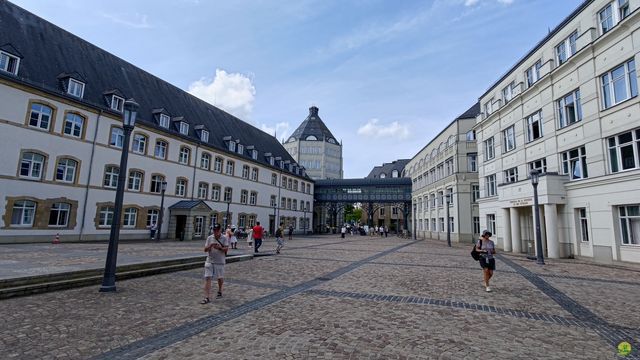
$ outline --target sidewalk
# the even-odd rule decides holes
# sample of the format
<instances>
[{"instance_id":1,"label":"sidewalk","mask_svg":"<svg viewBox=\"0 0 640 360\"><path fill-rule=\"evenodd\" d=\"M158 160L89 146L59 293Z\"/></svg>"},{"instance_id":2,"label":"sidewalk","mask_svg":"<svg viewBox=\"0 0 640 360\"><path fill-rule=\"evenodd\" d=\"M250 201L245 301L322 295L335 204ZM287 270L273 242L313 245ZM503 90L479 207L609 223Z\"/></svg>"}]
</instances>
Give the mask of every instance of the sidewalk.
<instances>
[{"instance_id":1,"label":"sidewalk","mask_svg":"<svg viewBox=\"0 0 640 360\"><path fill-rule=\"evenodd\" d=\"M0 245L0 280L42 275L56 274L83 270L98 269L104 268L109 243L104 243L69 243L51 244L41 243ZM117 266L127 265L203 256L204 241L164 241L159 242L143 241L130 242L124 241L119 243L118 249ZM252 254L253 250L248 248L246 242L238 242L238 250L230 249L227 256Z\"/></svg>"}]
</instances>

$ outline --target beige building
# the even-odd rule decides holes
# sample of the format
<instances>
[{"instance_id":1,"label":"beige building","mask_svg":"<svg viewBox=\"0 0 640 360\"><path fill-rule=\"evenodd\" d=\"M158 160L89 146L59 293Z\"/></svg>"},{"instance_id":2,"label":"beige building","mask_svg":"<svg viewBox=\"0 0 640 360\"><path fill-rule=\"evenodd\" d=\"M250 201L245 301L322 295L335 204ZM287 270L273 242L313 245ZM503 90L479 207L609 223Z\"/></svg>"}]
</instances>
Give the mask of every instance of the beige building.
<instances>
[{"instance_id":1,"label":"beige building","mask_svg":"<svg viewBox=\"0 0 640 360\"><path fill-rule=\"evenodd\" d=\"M452 242L471 242L480 232L478 209L479 186L477 172L477 148L473 128L476 116L480 111L477 103L453 121L412 158L406 166L404 176L412 178L413 230L418 238L427 238L446 240L447 232L447 220L450 225L450 237ZM447 204L449 208L449 218L447 219Z\"/></svg>"},{"instance_id":2,"label":"beige building","mask_svg":"<svg viewBox=\"0 0 640 360\"><path fill-rule=\"evenodd\" d=\"M585 2L552 31L480 97L483 112L477 119L478 158L481 197L479 201L481 227L491 229L496 235L498 246L509 252L534 252L533 188L529 178L530 171L535 169L541 173L538 189L541 218L542 242L546 256L553 258L571 255L590 257L603 262L621 261L640 262L640 111L637 69L640 46L640 2L635 0L594 0Z\"/></svg>"},{"instance_id":3,"label":"beige building","mask_svg":"<svg viewBox=\"0 0 640 360\"><path fill-rule=\"evenodd\" d=\"M338 142L319 116L319 109L315 106L309 107L309 115L293 133L287 140L284 146L295 161L305 168L307 175L313 179L343 179L343 171L342 144Z\"/></svg>"},{"instance_id":4,"label":"beige building","mask_svg":"<svg viewBox=\"0 0 640 360\"><path fill-rule=\"evenodd\" d=\"M126 176L121 223L121 239L147 238L150 226L159 222L163 193L164 198L161 234L165 238L205 238L210 224L217 223L248 227L259 221L266 227L280 221L293 225L297 232L313 226L309 210L313 204L314 183L274 137L193 96L6 1L0 3L0 140L4 153L0 160L0 242L49 241L58 233L64 242L108 239L114 213L115 189L120 176ZM126 98L134 98L139 103L138 120L130 138L127 172L119 170L124 137L122 122L123 105Z\"/></svg>"}]
</instances>

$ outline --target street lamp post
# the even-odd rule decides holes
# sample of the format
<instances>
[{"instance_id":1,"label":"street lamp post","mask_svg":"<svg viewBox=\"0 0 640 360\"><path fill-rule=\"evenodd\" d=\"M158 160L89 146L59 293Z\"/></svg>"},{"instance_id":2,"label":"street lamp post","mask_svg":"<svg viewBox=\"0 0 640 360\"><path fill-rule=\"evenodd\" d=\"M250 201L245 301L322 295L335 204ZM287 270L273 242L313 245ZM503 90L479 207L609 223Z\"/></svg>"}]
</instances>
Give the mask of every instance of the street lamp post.
<instances>
[{"instance_id":1,"label":"street lamp post","mask_svg":"<svg viewBox=\"0 0 640 360\"><path fill-rule=\"evenodd\" d=\"M122 207L123 203L124 189L127 171L128 150L131 133L135 125L136 118L139 105L133 99L129 99L124 103L123 120L124 138L119 170L114 209L110 234L108 250L102 284L99 291L102 292L111 292L116 291L115 281L118 245Z\"/></svg>"},{"instance_id":2,"label":"street lamp post","mask_svg":"<svg viewBox=\"0 0 640 360\"><path fill-rule=\"evenodd\" d=\"M161 184L161 205L159 215L157 230L158 232L158 241L162 240L161 239L161 234L163 217L164 207L164 202L165 192L167 187L167 183L168 182L164 181Z\"/></svg>"},{"instance_id":3,"label":"street lamp post","mask_svg":"<svg viewBox=\"0 0 640 360\"><path fill-rule=\"evenodd\" d=\"M227 199L227 206L224 219L224 226L225 232L227 227L229 218L229 210L231 199Z\"/></svg>"},{"instance_id":4,"label":"street lamp post","mask_svg":"<svg viewBox=\"0 0 640 360\"><path fill-rule=\"evenodd\" d=\"M539 173L537 169L535 169L530 171L531 181L534 192L534 213L535 229L536 255L536 263L540 265L544 265L543 247L541 241L540 218L537 187L539 183Z\"/></svg>"},{"instance_id":5,"label":"street lamp post","mask_svg":"<svg viewBox=\"0 0 640 360\"><path fill-rule=\"evenodd\" d=\"M306 235L306 207L307 206L303 205L303 235Z\"/></svg>"},{"instance_id":6,"label":"street lamp post","mask_svg":"<svg viewBox=\"0 0 640 360\"><path fill-rule=\"evenodd\" d=\"M451 231L450 214L450 210L449 208L451 200L451 195L447 193L446 198L446 212L447 232L447 243L448 247L451 247Z\"/></svg>"},{"instance_id":7,"label":"street lamp post","mask_svg":"<svg viewBox=\"0 0 640 360\"><path fill-rule=\"evenodd\" d=\"M276 212L277 210L277 203L278 202L274 203L274 213L273 215L274 219L273 226L273 230L272 228L274 235L275 233L275 231L278 225L277 224Z\"/></svg>"}]
</instances>

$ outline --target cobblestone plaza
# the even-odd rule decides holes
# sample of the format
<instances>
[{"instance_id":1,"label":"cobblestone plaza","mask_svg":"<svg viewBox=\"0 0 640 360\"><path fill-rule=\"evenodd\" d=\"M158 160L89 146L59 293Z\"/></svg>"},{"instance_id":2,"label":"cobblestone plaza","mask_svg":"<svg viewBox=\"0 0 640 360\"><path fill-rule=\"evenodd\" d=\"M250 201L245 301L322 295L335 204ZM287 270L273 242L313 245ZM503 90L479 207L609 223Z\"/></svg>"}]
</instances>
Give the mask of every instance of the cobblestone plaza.
<instances>
[{"instance_id":1,"label":"cobblestone plaza","mask_svg":"<svg viewBox=\"0 0 640 360\"><path fill-rule=\"evenodd\" d=\"M260 257L227 265L224 297L206 305L198 305L202 291L202 268L118 282L117 293L99 293L95 286L3 300L0 330L0 351L5 359L65 358L128 359L140 358L151 359L315 359L402 359L407 358L466 359L487 358L510 359L617 359L617 344L623 341L631 343L634 350L626 359L635 358L640 337L640 314L631 308L640 293L639 267L604 266L579 260L549 260L545 266L539 266L519 255L500 256L492 283L493 293L485 293L479 265L469 256L467 246L448 247L440 242L407 239L352 236L345 239L322 236L290 240L281 255ZM48 252L34 252L31 262L45 261ZM126 244L130 253L148 244ZM162 243L157 255L162 257L162 247L173 249L172 243ZM268 240L264 246L268 251L275 244ZM92 258L87 253L78 255L85 259Z\"/></svg>"}]
</instances>

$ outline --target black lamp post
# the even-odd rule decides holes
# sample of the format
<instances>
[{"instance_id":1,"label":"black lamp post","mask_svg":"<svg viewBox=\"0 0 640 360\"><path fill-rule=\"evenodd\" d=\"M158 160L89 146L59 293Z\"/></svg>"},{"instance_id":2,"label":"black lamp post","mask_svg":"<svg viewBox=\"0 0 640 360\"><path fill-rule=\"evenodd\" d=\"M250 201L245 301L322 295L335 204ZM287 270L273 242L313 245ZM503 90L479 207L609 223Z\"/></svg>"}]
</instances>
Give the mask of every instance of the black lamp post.
<instances>
[{"instance_id":1,"label":"black lamp post","mask_svg":"<svg viewBox=\"0 0 640 360\"><path fill-rule=\"evenodd\" d=\"M124 189L127 171L128 149L129 145L130 135L135 125L136 118L139 105L132 99L128 99L124 104L123 118L124 138L119 170L114 210L110 234L109 243L102 285L99 292L111 292L116 291L115 281L120 224L123 201Z\"/></svg>"},{"instance_id":2,"label":"black lamp post","mask_svg":"<svg viewBox=\"0 0 640 360\"><path fill-rule=\"evenodd\" d=\"M224 228L226 232L226 230L229 218L229 209L231 201L230 197L228 200L227 198L227 206L225 215L224 220Z\"/></svg>"},{"instance_id":3,"label":"black lamp post","mask_svg":"<svg viewBox=\"0 0 640 360\"><path fill-rule=\"evenodd\" d=\"M273 232L275 235L275 229L276 229L278 225L277 224L277 216L276 218L277 205L278 205L276 201L273 206L274 210L273 217L274 217L273 228Z\"/></svg>"},{"instance_id":4,"label":"black lamp post","mask_svg":"<svg viewBox=\"0 0 640 360\"><path fill-rule=\"evenodd\" d=\"M306 207L303 203L303 235L306 235Z\"/></svg>"},{"instance_id":5,"label":"black lamp post","mask_svg":"<svg viewBox=\"0 0 640 360\"><path fill-rule=\"evenodd\" d=\"M450 210L449 208L451 200L451 194L447 194L446 197L446 212L447 232L447 243L448 247L451 247L451 231L450 214Z\"/></svg>"},{"instance_id":6,"label":"black lamp post","mask_svg":"<svg viewBox=\"0 0 640 360\"><path fill-rule=\"evenodd\" d=\"M158 241L162 240L161 239L161 233L163 217L164 207L164 202L165 192L167 187L167 183L168 182L164 181L161 184L161 206L159 214L158 224L157 228L158 234Z\"/></svg>"},{"instance_id":7,"label":"black lamp post","mask_svg":"<svg viewBox=\"0 0 640 360\"><path fill-rule=\"evenodd\" d=\"M539 208L537 187L539 183L539 173L537 169L535 169L530 171L531 181L534 192L534 213L536 245L536 263L540 265L544 265L543 247L541 241L540 218Z\"/></svg>"}]
</instances>

